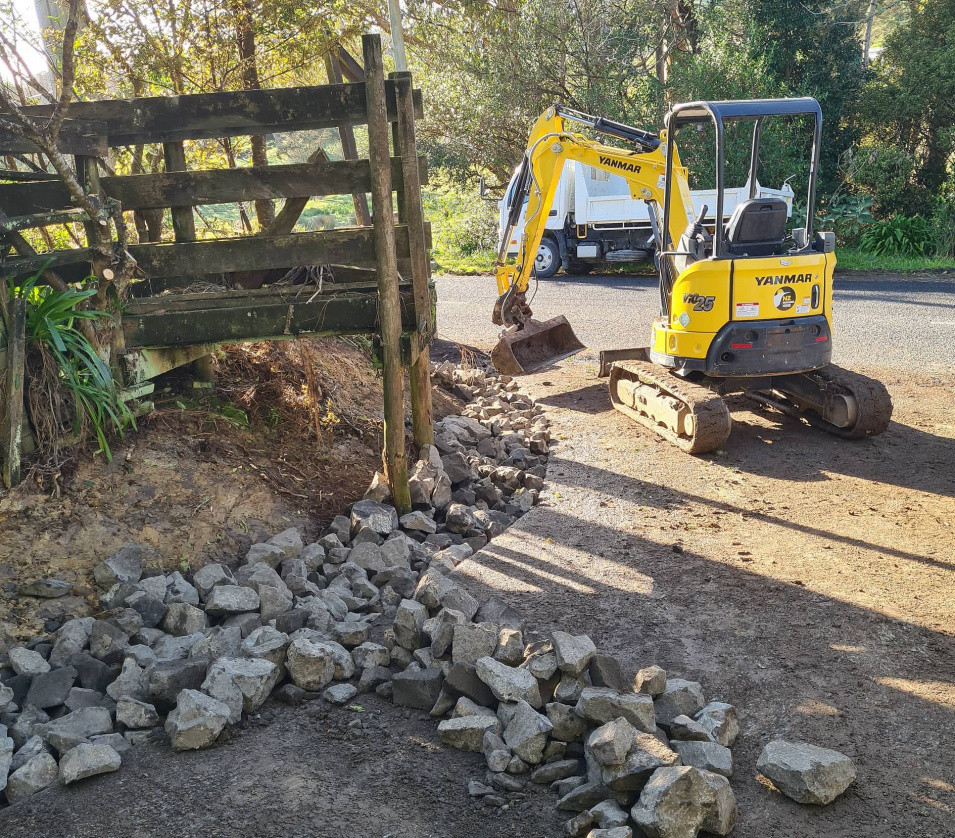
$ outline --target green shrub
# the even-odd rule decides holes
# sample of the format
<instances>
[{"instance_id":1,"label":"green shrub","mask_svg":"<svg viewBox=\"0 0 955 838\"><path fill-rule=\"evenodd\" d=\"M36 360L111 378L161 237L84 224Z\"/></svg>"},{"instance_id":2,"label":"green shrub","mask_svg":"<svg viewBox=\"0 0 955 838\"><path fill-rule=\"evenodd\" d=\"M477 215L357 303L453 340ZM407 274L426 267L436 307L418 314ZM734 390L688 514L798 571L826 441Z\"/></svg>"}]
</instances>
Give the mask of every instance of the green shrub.
<instances>
[{"instance_id":1,"label":"green shrub","mask_svg":"<svg viewBox=\"0 0 955 838\"><path fill-rule=\"evenodd\" d=\"M110 371L86 336L76 325L81 320L96 323L111 316L104 312L78 309L80 305L95 294L95 289L58 291L38 283L39 273L19 287L9 280L10 292L26 299L26 334L29 350L38 356L30 371L31 413L41 446L54 451L59 445L60 430L65 419L72 418L72 435L81 440L88 429L93 432L103 453L112 460L106 434L115 430L121 437L126 426L136 426L132 413L122 398Z\"/></svg>"},{"instance_id":2,"label":"green shrub","mask_svg":"<svg viewBox=\"0 0 955 838\"><path fill-rule=\"evenodd\" d=\"M496 204L492 201L481 197L476 188L466 188L456 183L441 169L430 172L428 189L423 194L425 216L432 224L434 259L444 268L464 262L492 262L497 248L497 221Z\"/></svg>"},{"instance_id":3,"label":"green shrub","mask_svg":"<svg viewBox=\"0 0 955 838\"><path fill-rule=\"evenodd\" d=\"M839 243L850 246L858 243L865 230L874 221L870 212L872 201L867 195L840 194L825 202L816 215L816 229L835 232ZM804 205L801 212L805 216Z\"/></svg>"},{"instance_id":4,"label":"green shrub","mask_svg":"<svg viewBox=\"0 0 955 838\"><path fill-rule=\"evenodd\" d=\"M905 216L897 214L886 220L873 223L862 235L861 242L863 249L878 256L887 256L891 255L924 257L931 255L933 248L933 225L921 216Z\"/></svg>"}]
</instances>

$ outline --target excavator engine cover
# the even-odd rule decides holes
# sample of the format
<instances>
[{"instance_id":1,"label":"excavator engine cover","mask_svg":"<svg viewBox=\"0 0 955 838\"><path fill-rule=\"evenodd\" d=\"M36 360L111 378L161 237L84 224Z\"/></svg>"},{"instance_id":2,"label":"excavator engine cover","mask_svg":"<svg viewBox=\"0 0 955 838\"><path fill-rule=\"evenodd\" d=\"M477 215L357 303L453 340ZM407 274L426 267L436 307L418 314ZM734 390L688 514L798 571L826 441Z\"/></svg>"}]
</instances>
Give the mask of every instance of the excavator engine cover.
<instances>
[{"instance_id":1,"label":"excavator engine cover","mask_svg":"<svg viewBox=\"0 0 955 838\"><path fill-rule=\"evenodd\" d=\"M498 372L509 375L521 375L535 371L586 348L579 340L565 316L559 316L545 321L530 319L519 325L510 327L503 332L499 341L492 351L491 356L493 365Z\"/></svg>"}]
</instances>

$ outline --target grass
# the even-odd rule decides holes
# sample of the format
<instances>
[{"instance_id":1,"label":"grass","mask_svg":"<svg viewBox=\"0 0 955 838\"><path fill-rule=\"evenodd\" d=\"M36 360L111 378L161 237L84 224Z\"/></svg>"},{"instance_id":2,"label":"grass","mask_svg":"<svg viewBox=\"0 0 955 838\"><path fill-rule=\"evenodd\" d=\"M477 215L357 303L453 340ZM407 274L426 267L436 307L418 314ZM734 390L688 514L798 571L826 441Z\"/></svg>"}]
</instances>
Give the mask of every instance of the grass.
<instances>
[{"instance_id":1,"label":"grass","mask_svg":"<svg viewBox=\"0 0 955 838\"><path fill-rule=\"evenodd\" d=\"M458 251L441 249L436 247L432 253L432 257L436 265L436 272L455 275L475 275L492 273L497 254L492 251L479 251L474 253L464 254Z\"/></svg>"},{"instance_id":2,"label":"grass","mask_svg":"<svg viewBox=\"0 0 955 838\"><path fill-rule=\"evenodd\" d=\"M837 271L882 271L892 273L909 273L925 271L955 270L955 259L937 257L878 256L856 248L837 249Z\"/></svg>"}]
</instances>

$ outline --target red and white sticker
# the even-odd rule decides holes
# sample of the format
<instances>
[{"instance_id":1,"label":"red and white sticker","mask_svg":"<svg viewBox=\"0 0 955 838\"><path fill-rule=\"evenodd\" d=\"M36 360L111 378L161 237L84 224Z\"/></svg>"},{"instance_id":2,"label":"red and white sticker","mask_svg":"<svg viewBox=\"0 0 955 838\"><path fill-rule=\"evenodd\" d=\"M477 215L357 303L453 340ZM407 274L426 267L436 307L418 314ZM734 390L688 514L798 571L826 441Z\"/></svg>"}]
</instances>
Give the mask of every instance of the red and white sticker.
<instances>
[{"instance_id":1,"label":"red and white sticker","mask_svg":"<svg viewBox=\"0 0 955 838\"><path fill-rule=\"evenodd\" d=\"M754 318L759 316L760 307L758 302L748 302L746 303L740 302L735 303L735 316L738 318Z\"/></svg>"}]
</instances>

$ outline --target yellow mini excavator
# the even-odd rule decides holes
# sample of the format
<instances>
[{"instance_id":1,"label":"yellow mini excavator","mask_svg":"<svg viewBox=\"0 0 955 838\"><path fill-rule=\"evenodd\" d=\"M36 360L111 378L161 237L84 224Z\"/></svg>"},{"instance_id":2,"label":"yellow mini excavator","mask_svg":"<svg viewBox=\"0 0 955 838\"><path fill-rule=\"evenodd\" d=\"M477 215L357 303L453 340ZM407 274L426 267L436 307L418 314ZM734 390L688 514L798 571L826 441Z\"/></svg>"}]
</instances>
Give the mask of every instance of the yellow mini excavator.
<instances>
[{"instance_id":1,"label":"yellow mini excavator","mask_svg":"<svg viewBox=\"0 0 955 838\"><path fill-rule=\"evenodd\" d=\"M730 434L732 418L721 396L738 391L840 437L857 438L883 433L891 418L892 402L882 383L831 364L834 233L812 231L822 120L821 108L813 98L686 103L672 107L660 135L556 105L544 112L533 128L515 187L496 271L499 296L492 322L505 327L491 359L503 373L522 374L584 349L564 316L536 322L526 297L544 227L565 161L572 160L625 178L634 199L647 201L655 243L661 310L651 327L650 347L600 352L600 375L608 378L613 406L687 452L700 454L720 448ZM801 117L814 123L805 226L787 232L787 206L782 199L756 197L760 135L765 120L776 117ZM673 139L679 126L710 123L715 127L716 206L710 217L705 206L696 217L687 178ZM740 202L724 224L725 124L736 121L752 123L748 200ZM631 146L627 148L601 143L564 128L569 120ZM507 244L526 204L525 231L514 262L507 261Z\"/></svg>"}]
</instances>

